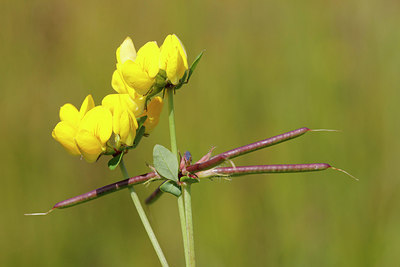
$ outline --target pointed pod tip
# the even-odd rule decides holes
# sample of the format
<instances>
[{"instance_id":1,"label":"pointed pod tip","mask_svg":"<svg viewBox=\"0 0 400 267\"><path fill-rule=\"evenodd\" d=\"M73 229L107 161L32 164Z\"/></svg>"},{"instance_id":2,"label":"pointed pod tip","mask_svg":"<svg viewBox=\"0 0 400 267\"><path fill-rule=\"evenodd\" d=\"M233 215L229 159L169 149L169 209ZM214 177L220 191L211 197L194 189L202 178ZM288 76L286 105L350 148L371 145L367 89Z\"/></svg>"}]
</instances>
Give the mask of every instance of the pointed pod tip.
<instances>
[{"instance_id":1,"label":"pointed pod tip","mask_svg":"<svg viewBox=\"0 0 400 267\"><path fill-rule=\"evenodd\" d=\"M47 215L53 211L55 209L53 208L48 211L43 213L29 213L23 215L27 216L43 216Z\"/></svg>"},{"instance_id":2,"label":"pointed pod tip","mask_svg":"<svg viewBox=\"0 0 400 267\"><path fill-rule=\"evenodd\" d=\"M330 129L309 129L309 131L314 132L342 132L342 130Z\"/></svg>"},{"instance_id":3,"label":"pointed pod tip","mask_svg":"<svg viewBox=\"0 0 400 267\"><path fill-rule=\"evenodd\" d=\"M360 180L346 171L342 169L337 168L332 166L330 166L331 169L341 172L347 175L357 181L358 181Z\"/></svg>"}]
</instances>

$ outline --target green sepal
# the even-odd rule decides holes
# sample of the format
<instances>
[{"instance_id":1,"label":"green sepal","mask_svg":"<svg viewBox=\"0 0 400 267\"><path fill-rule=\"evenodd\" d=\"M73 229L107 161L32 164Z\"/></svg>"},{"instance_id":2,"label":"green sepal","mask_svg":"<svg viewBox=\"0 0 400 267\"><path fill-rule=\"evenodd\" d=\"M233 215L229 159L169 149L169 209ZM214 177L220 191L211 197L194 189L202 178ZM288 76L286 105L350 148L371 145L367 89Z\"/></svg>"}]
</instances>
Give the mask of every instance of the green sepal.
<instances>
[{"instance_id":1,"label":"green sepal","mask_svg":"<svg viewBox=\"0 0 400 267\"><path fill-rule=\"evenodd\" d=\"M181 189L176 183L176 182L170 180L164 183L160 186L160 189L162 192L169 193L177 197L179 197L181 194Z\"/></svg>"},{"instance_id":2,"label":"green sepal","mask_svg":"<svg viewBox=\"0 0 400 267\"><path fill-rule=\"evenodd\" d=\"M199 180L197 179L186 176L184 176L180 178L180 181L183 182L191 184L194 183L199 183Z\"/></svg>"},{"instance_id":3,"label":"green sepal","mask_svg":"<svg viewBox=\"0 0 400 267\"><path fill-rule=\"evenodd\" d=\"M178 171L179 165L176 156L169 150L163 146L158 144L157 143L154 147L153 152L153 164L158 174L165 178L169 180L178 181Z\"/></svg>"},{"instance_id":4,"label":"green sepal","mask_svg":"<svg viewBox=\"0 0 400 267\"><path fill-rule=\"evenodd\" d=\"M205 50L201 51L200 53L193 62L189 69L188 76L186 83L190 81L189 80L192 75L194 71L197 66L197 65L202 57L203 54Z\"/></svg>"},{"instance_id":5,"label":"green sepal","mask_svg":"<svg viewBox=\"0 0 400 267\"><path fill-rule=\"evenodd\" d=\"M125 152L121 152L121 153L117 155L108 161L108 166L110 170L115 170L121 161L123 157L124 153Z\"/></svg>"}]
</instances>

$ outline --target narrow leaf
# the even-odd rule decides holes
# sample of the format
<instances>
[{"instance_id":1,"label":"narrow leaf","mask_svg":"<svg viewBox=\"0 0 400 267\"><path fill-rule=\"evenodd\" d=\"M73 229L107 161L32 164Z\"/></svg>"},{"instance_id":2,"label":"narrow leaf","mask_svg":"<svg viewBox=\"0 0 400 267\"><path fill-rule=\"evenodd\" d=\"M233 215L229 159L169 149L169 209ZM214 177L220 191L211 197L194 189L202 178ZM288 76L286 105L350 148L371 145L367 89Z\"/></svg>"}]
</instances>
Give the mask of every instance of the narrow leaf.
<instances>
[{"instance_id":1,"label":"narrow leaf","mask_svg":"<svg viewBox=\"0 0 400 267\"><path fill-rule=\"evenodd\" d=\"M204 52L204 49L197 57L193 62L189 69L188 77L186 82L188 82L195 69L197 66L197 65L202 57L202 56Z\"/></svg>"},{"instance_id":2,"label":"narrow leaf","mask_svg":"<svg viewBox=\"0 0 400 267\"><path fill-rule=\"evenodd\" d=\"M108 165L109 169L111 170L115 170L119 164L122 158L124 153L122 151L121 153L109 160Z\"/></svg>"},{"instance_id":3,"label":"narrow leaf","mask_svg":"<svg viewBox=\"0 0 400 267\"><path fill-rule=\"evenodd\" d=\"M162 192L169 193L177 197L179 197L181 194L181 189L175 182L171 181L168 181L164 183L160 186L160 189Z\"/></svg>"},{"instance_id":4,"label":"narrow leaf","mask_svg":"<svg viewBox=\"0 0 400 267\"><path fill-rule=\"evenodd\" d=\"M161 145L156 144L154 147L153 152L153 164L159 175L169 180L178 181L178 169L179 167L177 159L175 155L169 150L163 146Z\"/></svg>"},{"instance_id":5,"label":"narrow leaf","mask_svg":"<svg viewBox=\"0 0 400 267\"><path fill-rule=\"evenodd\" d=\"M138 129L140 129L142 125L143 125L147 118L147 116L143 116L137 119L138 126Z\"/></svg>"},{"instance_id":6,"label":"narrow leaf","mask_svg":"<svg viewBox=\"0 0 400 267\"><path fill-rule=\"evenodd\" d=\"M145 133L145 126L141 126L141 127L137 129L135 138L132 148L136 148L140 142L142 138Z\"/></svg>"}]
</instances>

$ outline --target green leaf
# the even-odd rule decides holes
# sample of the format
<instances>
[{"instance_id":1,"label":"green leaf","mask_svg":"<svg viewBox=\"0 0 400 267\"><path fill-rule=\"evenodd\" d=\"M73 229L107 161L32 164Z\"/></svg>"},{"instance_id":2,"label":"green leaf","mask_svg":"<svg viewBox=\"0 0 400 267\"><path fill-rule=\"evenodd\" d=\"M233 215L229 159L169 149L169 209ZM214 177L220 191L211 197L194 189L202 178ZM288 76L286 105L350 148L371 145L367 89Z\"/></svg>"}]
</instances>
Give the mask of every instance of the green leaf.
<instances>
[{"instance_id":1,"label":"green leaf","mask_svg":"<svg viewBox=\"0 0 400 267\"><path fill-rule=\"evenodd\" d=\"M138 130L137 131L140 129L146 120L147 118L147 116L143 116L137 119L138 126Z\"/></svg>"},{"instance_id":2,"label":"green leaf","mask_svg":"<svg viewBox=\"0 0 400 267\"><path fill-rule=\"evenodd\" d=\"M185 182L190 184L195 183L199 183L199 180L197 179L186 176L184 176L180 178L181 183L182 182Z\"/></svg>"},{"instance_id":3,"label":"green leaf","mask_svg":"<svg viewBox=\"0 0 400 267\"><path fill-rule=\"evenodd\" d=\"M135 139L133 143L133 144L132 148L136 148L140 142L142 138L145 133L145 126L141 126L141 127L137 129Z\"/></svg>"},{"instance_id":4,"label":"green leaf","mask_svg":"<svg viewBox=\"0 0 400 267\"><path fill-rule=\"evenodd\" d=\"M160 189L162 192L169 193L177 197L179 197L181 194L181 189L175 182L171 181L168 181L164 183L160 186Z\"/></svg>"},{"instance_id":5,"label":"green leaf","mask_svg":"<svg viewBox=\"0 0 400 267\"><path fill-rule=\"evenodd\" d=\"M189 69L188 77L186 82L189 82L189 80L194 71L197 66L197 65L202 57L202 56L204 52L204 49L197 57L193 62Z\"/></svg>"},{"instance_id":6,"label":"green leaf","mask_svg":"<svg viewBox=\"0 0 400 267\"><path fill-rule=\"evenodd\" d=\"M109 160L108 165L109 169L111 170L115 170L119 164L123 157L124 153L125 152L121 152L121 153Z\"/></svg>"},{"instance_id":7,"label":"green leaf","mask_svg":"<svg viewBox=\"0 0 400 267\"><path fill-rule=\"evenodd\" d=\"M178 164L177 157L169 150L163 146L161 145L156 144L154 147L153 152L153 162L154 166L158 173L159 174L163 177L169 180L178 181L178 170L179 166Z\"/></svg>"}]
</instances>

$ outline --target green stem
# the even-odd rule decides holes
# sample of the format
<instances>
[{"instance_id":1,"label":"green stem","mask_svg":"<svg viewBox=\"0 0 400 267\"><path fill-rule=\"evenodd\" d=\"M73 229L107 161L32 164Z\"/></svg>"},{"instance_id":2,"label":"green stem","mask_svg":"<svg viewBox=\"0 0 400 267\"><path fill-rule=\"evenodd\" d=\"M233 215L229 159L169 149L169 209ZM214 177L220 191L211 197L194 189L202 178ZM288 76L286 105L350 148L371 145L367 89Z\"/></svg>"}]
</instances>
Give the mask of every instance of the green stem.
<instances>
[{"instance_id":1,"label":"green stem","mask_svg":"<svg viewBox=\"0 0 400 267\"><path fill-rule=\"evenodd\" d=\"M175 117L174 112L174 99L173 101L174 93L174 88L170 88L165 90L167 90L168 104L168 112L169 122L170 136L171 150L176 156L179 161L176 137ZM185 258L186 266L190 266L189 262L190 256L189 246L187 232L185 212L185 206L184 202L183 193L178 197L178 206L181 225L182 236L183 240Z\"/></svg>"},{"instance_id":2,"label":"green stem","mask_svg":"<svg viewBox=\"0 0 400 267\"><path fill-rule=\"evenodd\" d=\"M191 200L191 186L192 185L188 184L181 187L183 187L183 192L185 205L186 225L186 230L188 239L189 253L189 266L195 266L195 255L194 244L193 223L192 217Z\"/></svg>"},{"instance_id":3,"label":"green stem","mask_svg":"<svg viewBox=\"0 0 400 267\"><path fill-rule=\"evenodd\" d=\"M174 113L174 101L173 99L174 95L173 88L169 88L171 89L166 89L168 94L168 96L169 120L170 137L171 149L172 153L176 155L178 159L178 152L176 138L175 116Z\"/></svg>"},{"instance_id":4,"label":"green stem","mask_svg":"<svg viewBox=\"0 0 400 267\"><path fill-rule=\"evenodd\" d=\"M154 233L148 220L144 210L141 204L137 194L133 186L129 187L131 197L143 224L150 240L162 266L168 267L169 266L160 246ZM129 175L125 166L123 159L122 158L119 165L122 173L125 178L129 178Z\"/></svg>"}]
</instances>

